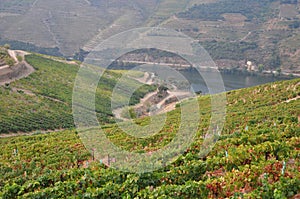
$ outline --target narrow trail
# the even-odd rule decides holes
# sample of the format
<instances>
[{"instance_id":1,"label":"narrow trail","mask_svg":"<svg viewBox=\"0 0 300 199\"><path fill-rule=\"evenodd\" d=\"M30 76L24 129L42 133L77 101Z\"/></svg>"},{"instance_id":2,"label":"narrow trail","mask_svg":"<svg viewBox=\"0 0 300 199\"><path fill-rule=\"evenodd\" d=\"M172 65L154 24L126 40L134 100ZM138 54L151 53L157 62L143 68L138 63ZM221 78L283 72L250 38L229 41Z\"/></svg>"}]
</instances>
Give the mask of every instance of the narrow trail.
<instances>
[{"instance_id":1,"label":"narrow trail","mask_svg":"<svg viewBox=\"0 0 300 199\"><path fill-rule=\"evenodd\" d=\"M35 0L31 6L31 8L34 8L39 0Z\"/></svg>"},{"instance_id":2,"label":"narrow trail","mask_svg":"<svg viewBox=\"0 0 300 199\"><path fill-rule=\"evenodd\" d=\"M49 9L48 16L46 19L42 19L42 21L50 35L51 35L53 41L54 41L57 46L60 46L61 45L56 36L54 32L52 31L50 22L53 21L53 16L51 11Z\"/></svg>"},{"instance_id":3,"label":"narrow trail","mask_svg":"<svg viewBox=\"0 0 300 199\"><path fill-rule=\"evenodd\" d=\"M29 64L25 61L25 55L29 54L29 53L24 51L18 50L8 50L9 55L16 61L16 64L14 66L8 67L1 67L0 72L0 77L1 77L0 81L0 85L4 85L8 83L10 83L19 79L25 78L35 71L35 69ZM22 57L22 61L19 61L17 56L21 56Z\"/></svg>"},{"instance_id":4,"label":"narrow trail","mask_svg":"<svg viewBox=\"0 0 300 199\"><path fill-rule=\"evenodd\" d=\"M87 5L91 6L91 2L88 0L83 0L83 3L84 1Z\"/></svg>"},{"instance_id":5,"label":"narrow trail","mask_svg":"<svg viewBox=\"0 0 300 199\"><path fill-rule=\"evenodd\" d=\"M244 41L252 34L251 30L248 34L241 39L240 38L240 42Z\"/></svg>"},{"instance_id":6,"label":"narrow trail","mask_svg":"<svg viewBox=\"0 0 300 199\"><path fill-rule=\"evenodd\" d=\"M287 100L282 103L288 103L292 101L296 101L296 100L300 99L300 96L297 96L297 97L290 99Z\"/></svg>"},{"instance_id":7,"label":"narrow trail","mask_svg":"<svg viewBox=\"0 0 300 199\"><path fill-rule=\"evenodd\" d=\"M18 50L8 50L9 55L16 61L16 64L23 64L25 65L27 70L19 75L20 76L12 77L11 79L2 81L0 79L0 85L5 85L6 83L10 83L16 80L26 77L35 71L35 69L25 61L25 55L31 54L29 53L24 51ZM21 91L27 95L36 96L36 94L29 90L17 88L13 87L12 90L13 92L17 92ZM43 95L38 95L50 100L61 103L66 104L66 103L58 99ZM17 56L21 56L22 57L22 61L20 63L19 61L17 57ZM6 67L1 67L1 69L4 69ZM9 66L8 68L10 68ZM1 72L0 74L1 76Z\"/></svg>"},{"instance_id":8,"label":"narrow trail","mask_svg":"<svg viewBox=\"0 0 300 199\"><path fill-rule=\"evenodd\" d=\"M144 64L153 65L168 66L178 67L183 68L188 68L192 66L188 64L181 64L165 63L158 63L152 62L140 61L124 60L123 63L138 64Z\"/></svg>"},{"instance_id":9,"label":"narrow trail","mask_svg":"<svg viewBox=\"0 0 300 199\"><path fill-rule=\"evenodd\" d=\"M155 83L154 76L155 75L147 72L145 72L143 77L139 78L131 78L133 79L140 82L140 83L145 84L151 85ZM113 110L113 113L116 119L122 120L125 121L129 121L129 119L127 118L122 117L122 112L124 111L124 107L120 108ZM133 106L136 107L143 105L144 103L145 102L158 93L156 92L158 91L154 91L154 92L149 93L144 96L137 105Z\"/></svg>"},{"instance_id":10,"label":"narrow trail","mask_svg":"<svg viewBox=\"0 0 300 199\"><path fill-rule=\"evenodd\" d=\"M45 58L54 60L55 61L67 64L75 65L79 65L77 66L81 65L75 61L70 61L63 59L61 59L54 57L46 55L40 55Z\"/></svg>"},{"instance_id":11,"label":"narrow trail","mask_svg":"<svg viewBox=\"0 0 300 199\"><path fill-rule=\"evenodd\" d=\"M10 57L12 57L17 64L18 62L18 58L17 60L16 52L12 50L8 50L8 55L9 53Z\"/></svg>"},{"instance_id":12,"label":"narrow trail","mask_svg":"<svg viewBox=\"0 0 300 199\"><path fill-rule=\"evenodd\" d=\"M183 99L187 98L192 96L190 92L178 90L176 86L172 85L174 86L174 91L168 91L168 95L159 102L155 104L154 105L159 109L154 112L154 115L165 113L173 110L176 108L176 104ZM156 97L154 96L159 94L157 90L149 93L142 98L139 103L132 107L136 109L140 108L144 106L148 103L151 104L151 98ZM144 76L140 78L132 78L144 84L146 84L151 85L155 83L155 78L154 74L149 73L145 72ZM124 107L122 107L117 109L113 110L113 115L114 113L115 118L124 121L128 121L131 119L125 118L122 115L122 114L124 110ZM166 102L172 98L176 98L179 100L168 104Z\"/></svg>"},{"instance_id":13,"label":"narrow trail","mask_svg":"<svg viewBox=\"0 0 300 199\"><path fill-rule=\"evenodd\" d=\"M152 73L145 72L143 77L139 78L132 78L138 81L143 84L151 85L154 84L155 80L154 82L154 74Z\"/></svg>"},{"instance_id":14,"label":"narrow trail","mask_svg":"<svg viewBox=\"0 0 300 199\"><path fill-rule=\"evenodd\" d=\"M0 139L3 138L8 138L22 136L27 136L38 135L51 133L58 132L65 130L67 129L56 129L54 130L36 130L32 132L22 132L14 133L4 134L0 134Z\"/></svg>"}]
</instances>

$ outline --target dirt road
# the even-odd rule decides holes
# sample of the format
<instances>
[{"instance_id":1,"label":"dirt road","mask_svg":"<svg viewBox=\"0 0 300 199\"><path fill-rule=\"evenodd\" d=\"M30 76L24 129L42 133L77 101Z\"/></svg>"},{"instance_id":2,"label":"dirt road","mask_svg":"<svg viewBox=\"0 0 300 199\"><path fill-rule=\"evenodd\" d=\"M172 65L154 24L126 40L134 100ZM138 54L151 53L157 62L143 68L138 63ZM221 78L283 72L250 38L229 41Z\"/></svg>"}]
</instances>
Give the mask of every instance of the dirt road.
<instances>
[{"instance_id":1,"label":"dirt road","mask_svg":"<svg viewBox=\"0 0 300 199\"><path fill-rule=\"evenodd\" d=\"M0 68L0 85L4 85L8 83L10 83L14 81L28 76L35 71L35 69L25 61L25 55L28 55L29 53L24 51L18 50L8 50L9 55L15 60L16 64L13 66L5 66ZM22 57L22 61L20 61L18 60L18 56L20 56Z\"/></svg>"}]
</instances>

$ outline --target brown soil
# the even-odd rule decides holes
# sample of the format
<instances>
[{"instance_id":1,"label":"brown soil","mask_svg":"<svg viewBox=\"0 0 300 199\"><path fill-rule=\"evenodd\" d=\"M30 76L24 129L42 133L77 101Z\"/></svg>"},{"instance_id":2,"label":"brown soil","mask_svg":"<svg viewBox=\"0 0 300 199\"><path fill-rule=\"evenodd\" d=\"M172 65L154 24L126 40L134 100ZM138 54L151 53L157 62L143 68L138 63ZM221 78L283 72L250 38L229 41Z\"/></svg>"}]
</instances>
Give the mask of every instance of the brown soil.
<instances>
[{"instance_id":1,"label":"brown soil","mask_svg":"<svg viewBox=\"0 0 300 199\"><path fill-rule=\"evenodd\" d=\"M24 56L29 53L22 51L18 51L8 50L9 54L16 62L17 63L13 66L4 66L0 67L0 85L4 85L8 83L10 83L14 81L28 76L35 71L33 67L26 62ZM17 58L17 56L21 56L23 61L19 62Z\"/></svg>"},{"instance_id":2,"label":"brown soil","mask_svg":"<svg viewBox=\"0 0 300 199\"><path fill-rule=\"evenodd\" d=\"M28 133L22 132L14 133L4 134L0 134L0 138L8 138L12 137L27 136L31 136L37 134L45 134L50 133L63 131L65 129L54 129L56 130L52 130L42 131L38 130L31 132L26 132Z\"/></svg>"}]
</instances>

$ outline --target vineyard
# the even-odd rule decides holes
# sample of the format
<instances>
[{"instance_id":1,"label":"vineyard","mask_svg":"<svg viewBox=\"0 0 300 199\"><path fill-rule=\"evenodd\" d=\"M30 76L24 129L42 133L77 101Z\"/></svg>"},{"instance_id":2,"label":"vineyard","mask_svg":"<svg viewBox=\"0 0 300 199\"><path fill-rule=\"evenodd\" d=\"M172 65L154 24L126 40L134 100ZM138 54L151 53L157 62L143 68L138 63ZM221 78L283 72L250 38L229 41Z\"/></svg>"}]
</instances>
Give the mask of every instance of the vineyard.
<instances>
[{"instance_id":1,"label":"vineyard","mask_svg":"<svg viewBox=\"0 0 300 199\"><path fill-rule=\"evenodd\" d=\"M295 79L250 88L227 92L227 111L226 122L220 137L216 144L210 153L204 157L199 158L198 153L201 148L210 120L210 96L203 96L198 98L201 117L196 138L191 146L172 164L154 172L141 174L126 173L106 167L101 162L94 160L90 149L84 147L77 132L73 129L50 133L0 139L1 148L0 155L0 197L5 198L159 198L270 198L278 199L299 197L300 189L300 99L300 79ZM36 67L37 72L33 75L9 86L25 90L29 90L36 95L28 95L18 92L14 93L8 88L1 88L1 124L2 132L12 132L14 125L19 131L23 128L43 129L41 125L47 120L52 128L58 128L53 125L67 125L64 127L72 127L71 111L69 106L71 102L70 89L77 67L51 61L36 55L32 55L26 58L29 63ZM179 108L167 114L167 120L163 129L154 136L146 139L139 139L129 136L115 125L110 123L104 129L108 138L116 145L126 150L141 153L146 153L157 150L168 144L176 135L181 112ZM135 120L138 125L145 125L149 123L149 118ZM46 73L53 75L51 79L44 75ZM103 111L104 107L98 106L99 110ZM9 111L8 106L15 111ZM46 64L39 64L42 60ZM18 109L14 106L18 103Z\"/></svg>"},{"instance_id":2,"label":"vineyard","mask_svg":"<svg viewBox=\"0 0 300 199\"><path fill-rule=\"evenodd\" d=\"M72 92L75 79L79 66L75 64L68 64L57 61L38 55L33 54L26 56L26 61L37 70L31 75L23 79L4 86L0 87L0 133L25 132L29 132L39 130L50 130L70 128L74 127L72 112ZM101 123L113 123L114 121L112 112L110 108L111 104L110 100L111 94L115 84L121 76L121 71L107 71L100 80L96 95L96 110L98 118ZM133 95L131 100L131 104L136 104L145 94L154 89L153 86L142 85ZM129 87L139 83L127 77L126 83Z\"/></svg>"}]
</instances>

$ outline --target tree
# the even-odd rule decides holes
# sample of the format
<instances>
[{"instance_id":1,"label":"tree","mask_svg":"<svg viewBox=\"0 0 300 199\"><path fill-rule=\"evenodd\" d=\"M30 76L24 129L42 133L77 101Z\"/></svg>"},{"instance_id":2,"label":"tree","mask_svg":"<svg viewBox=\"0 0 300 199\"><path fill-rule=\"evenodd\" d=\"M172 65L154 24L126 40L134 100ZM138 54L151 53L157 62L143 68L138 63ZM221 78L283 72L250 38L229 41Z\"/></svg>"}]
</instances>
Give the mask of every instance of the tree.
<instances>
[{"instance_id":1,"label":"tree","mask_svg":"<svg viewBox=\"0 0 300 199\"><path fill-rule=\"evenodd\" d=\"M9 44L5 44L4 47L5 48L8 50L9 48L10 50L10 45Z\"/></svg>"},{"instance_id":2,"label":"tree","mask_svg":"<svg viewBox=\"0 0 300 199\"><path fill-rule=\"evenodd\" d=\"M281 68L277 68L276 71L280 76L281 73Z\"/></svg>"},{"instance_id":3,"label":"tree","mask_svg":"<svg viewBox=\"0 0 300 199\"><path fill-rule=\"evenodd\" d=\"M163 93L167 92L168 88L165 86L161 85L161 87L160 85L158 89L159 93Z\"/></svg>"},{"instance_id":4,"label":"tree","mask_svg":"<svg viewBox=\"0 0 300 199\"><path fill-rule=\"evenodd\" d=\"M259 72L261 73L264 69L264 65L263 64L259 64L258 67Z\"/></svg>"},{"instance_id":5,"label":"tree","mask_svg":"<svg viewBox=\"0 0 300 199\"><path fill-rule=\"evenodd\" d=\"M12 66L15 64L14 58L13 60L11 57L7 57L6 59L5 57L5 61L7 65Z\"/></svg>"},{"instance_id":6,"label":"tree","mask_svg":"<svg viewBox=\"0 0 300 199\"><path fill-rule=\"evenodd\" d=\"M200 91L198 91L194 92L198 95L201 95L202 93L201 89Z\"/></svg>"}]
</instances>

